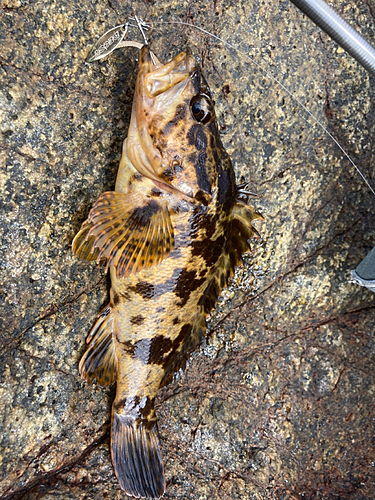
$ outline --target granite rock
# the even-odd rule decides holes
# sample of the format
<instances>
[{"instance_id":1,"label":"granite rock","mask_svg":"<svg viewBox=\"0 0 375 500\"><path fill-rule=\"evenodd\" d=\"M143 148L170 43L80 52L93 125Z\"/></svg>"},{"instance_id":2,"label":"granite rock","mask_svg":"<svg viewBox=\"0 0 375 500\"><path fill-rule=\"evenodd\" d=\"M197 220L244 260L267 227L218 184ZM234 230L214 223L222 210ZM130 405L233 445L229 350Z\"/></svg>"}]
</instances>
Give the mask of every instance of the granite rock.
<instances>
[{"instance_id":1,"label":"granite rock","mask_svg":"<svg viewBox=\"0 0 375 500\"><path fill-rule=\"evenodd\" d=\"M375 198L347 159L322 128L282 88L249 59L261 65L309 109L346 150L373 186L374 138L375 121L373 79L288 1L182 1L102 2L3 0L0 18L0 183L1 187L0 238L0 341L0 499L126 499L114 476L109 453L110 407L114 391L81 382L77 368L89 329L108 298L108 281L101 267L77 259L71 252L71 241L100 192L113 188L122 145L128 129L137 65L137 49L120 49L103 61L89 65L84 60L96 38L136 13L157 28L150 34L153 50L165 61L188 44L199 59L212 90L223 141L232 158L238 182L249 181L260 197L255 203L266 219L259 227L262 236L235 275L209 319L210 337L197 351L183 375L159 393L157 408L167 484L166 498L195 499L367 499L375 497L374 396L375 294L350 283L350 273L374 245ZM374 39L375 0L335 0L332 5L369 40ZM241 49L241 53L189 26L162 24L173 21L193 23ZM140 39L135 30L129 37Z\"/></svg>"}]
</instances>

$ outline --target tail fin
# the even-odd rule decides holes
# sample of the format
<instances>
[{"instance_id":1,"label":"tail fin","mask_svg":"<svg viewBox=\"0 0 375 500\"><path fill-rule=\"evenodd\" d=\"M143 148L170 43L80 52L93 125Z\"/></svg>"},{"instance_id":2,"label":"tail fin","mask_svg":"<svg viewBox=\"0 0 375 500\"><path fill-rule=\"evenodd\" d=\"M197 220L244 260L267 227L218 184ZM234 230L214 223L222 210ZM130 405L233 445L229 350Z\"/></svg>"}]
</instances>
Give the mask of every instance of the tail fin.
<instances>
[{"instance_id":1,"label":"tail fin","mask_svg":"<svg viewBox=\"0 0 375 500\"><path fill-rule=\"evenodd\" d=\"M165 482L156 421L149 428L150 421L147 426L138 422L126 415L121 415L114 411L113 412L111 439L111 454L114 467L117 478L121 487L127 494L137 498L158 499L164 494L165 488Z\"/></svg>"}]
</instances>

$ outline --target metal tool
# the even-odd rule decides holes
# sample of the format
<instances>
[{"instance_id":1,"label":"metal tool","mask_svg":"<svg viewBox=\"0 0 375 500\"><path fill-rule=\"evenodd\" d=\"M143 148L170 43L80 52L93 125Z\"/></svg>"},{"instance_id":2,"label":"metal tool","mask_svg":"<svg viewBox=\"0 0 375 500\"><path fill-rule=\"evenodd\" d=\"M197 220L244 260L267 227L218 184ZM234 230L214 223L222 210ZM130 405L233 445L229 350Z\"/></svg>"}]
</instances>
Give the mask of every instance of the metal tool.
<instances>
[{"instance_id":1,"label":"metal tool","mask_svg":"<svg viewBox=\"0 0 375 500\"><path fill-rule=\"evenodd\" d=\"M370 73L375 76L375 49L353 28L323 0L291 0L296 6L324 31L353 57Z\"/></svg>"}]
</instances>

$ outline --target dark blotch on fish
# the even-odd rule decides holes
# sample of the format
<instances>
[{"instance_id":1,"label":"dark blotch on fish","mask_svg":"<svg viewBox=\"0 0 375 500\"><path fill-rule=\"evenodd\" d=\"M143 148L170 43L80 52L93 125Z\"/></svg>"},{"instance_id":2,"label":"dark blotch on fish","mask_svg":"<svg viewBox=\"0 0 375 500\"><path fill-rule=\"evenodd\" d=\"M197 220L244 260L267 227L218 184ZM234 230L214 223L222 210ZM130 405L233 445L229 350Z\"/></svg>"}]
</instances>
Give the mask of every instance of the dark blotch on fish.
<instances>
[{"instance_id":1,"label":"dark blotch on fish","mask_svg":"<svg viewBox=\"0 0 375 500\"><path fill-rule=\"evenodd\" d=\"M117 340L122 346L124 346L127 355L133 356L135 351L135 344L133 344L133 342L128 340L124 341L121 341L118 337Z\"/></svg>"},{"instance_id":2,"label":"dark blotch on fish","mask_svg":"<svg viewBox=\"0 0 375 500\"><path fill-rule=\"evenodd\" d=\"M154 296L155 288L153 284L143 281L139 282L135 286L129 287L130 290L140 295L145 299L150 299Z\"/></svg>"},{"instance_id":3,"label":"dark blotch on fish","mask_svg":"<svg viewBox=\"0 0 375 500\"><path fill-rule=\"evenodd\" d=\"M138 316L131 317L130 320L131 323L136 325L140 325L143 324L145 319L144 316L140 315L136 315Z\"/></svg>"},{"instance_id":4,"label":"dark blotch on fish","mask_svg":"<svg viewBox=\"0 0 375 500\"><path fill-rule=\"evenodd\" d=\"M154 425L154 419L149 419L150 415L154 414L154 406L155 398L151 398L147 397L146 402L146 404L142 403L142 408L140 405L139 410L139 411L142 417L142 423L146 428L150 428L151 429Z\"/></svg>"},{"instance_id":5,"label":"dark blotch on fish","mask_svg":"<svg viewBox=\"0 0 375 500\"><path fill-rule=\"evenodd\" d=\"M182 326L178 335L172 343L171 348L172 349L165 359L160 359L159 364L165 369L170 366L174 364L174 360L179 356L180 352L179 347L186 342L191 333L192 329L192 325L188 323Z\"/></svg>"},{"instance_id":6,"label":"dark blotch on fish","mask_svg":"<svg viewBox=\"0 0 375 500\"><path fill-rule=\"evenodd\" d=\"M207 152L200 152L197 160L194 165L198 181L199 188L205 192L211 194L211 185L210 180L207 173L207 164L206 166L207 158Z\"/></svg>"},{"instance_id":7,"label":"dark blotch on fish","mask_svg":"<svg viewBox=\"0 0 375 500\"><path fill-rule=\"evenodd\" d=\"M198 241L196 242L192 251L193 255L202 256L206 263L208 268L211 268L217 261L223 252L225 243L225 239L224 235L223 235L216 239L215 245L207 245L205 241Z\"/></svg>"},{"instance_id":8,"label":"dark blotch on fish","mask_svg":"<svg viewBox=\"0 0 375 500\"><path fill-rule=\"evenodd\" d=\"M198 272L194 270L190 271L185 270L187 269L182 269L179 273L177 284L175 290L175 295L181 299L179 304L182 308L186 304L192 292L201 286L205 282L205 278L196 278Z\"/></svg>"},{"instance_id":9,"label":"dark blotch on fish","mask_svg":"<svg viewBox=\"0 0 375 500\"><path fill-rule=\"evenodd\" d=\"M172 180L175 178L175 173L172 169L171 167L164 168L163 175L166 179L171 181Z\"/></svg>"},{"instance_id":10,"label":"dark blotch on fish","mask_svg":"<svg viewBox=\"0 0 375 500\"><path fill-rule=\"evenodd\" d=\"M149 359L149 363L158 364L163 363L164 359L164 355L170 351L173 345L172 340L162 335L158 335L152 340L150 348Z\"/></svg>"},{"instance_id":11,"label":"dark blotch on fish","mask_svg":"<svg viewBox=\"0 0 375 500\"><path fill-rule=\"evenodd\" d=\"M160 207L158 203L154 200L150 200L146 206L135 209L132 215L137 222L137 224L141 227L145 226L149 224L151 218L159 211Z\"/></svg>"},{"instance_id":12,"label":"dark blotch on fish","mask_svg":"<svg viewBox=\"0 0 375 500\"><path fill-rule=\"evenodd\" d=\"M141 398L137 395L127 398L123 398L114 404L114 408L117 412L121 413L124 407L132 414L136 421L140 421L144 424L143 420L148 418L154 410L154 398ZM155 425L152 421L151 426Z\"/></svg>"}]
</instances>

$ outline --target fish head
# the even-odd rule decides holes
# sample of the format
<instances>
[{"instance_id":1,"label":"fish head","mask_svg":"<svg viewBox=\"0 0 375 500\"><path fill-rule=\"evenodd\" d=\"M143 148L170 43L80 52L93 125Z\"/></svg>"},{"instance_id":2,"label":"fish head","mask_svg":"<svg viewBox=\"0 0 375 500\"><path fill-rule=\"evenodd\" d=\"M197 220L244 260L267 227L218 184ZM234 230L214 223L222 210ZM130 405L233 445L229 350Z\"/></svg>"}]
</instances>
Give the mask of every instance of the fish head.
<instances>
[{"instance_id":1,"label":"fish head","mask_svg":"<svg viewBox=\"0 0 375 500\"><path fill-rule=\"evenodd\" d=\"M165 188L169 186L176 191L207 205L210 201L217 185L223 162L228 156L223 147L220 139L211 92L198 63L189 50L181 52L173 60L163 65L147 46L143 46L140 52L139 68L131 121L127 142L127 151L130 161L139 172L153 179L155 183Z\"/></svg>"}]
</instances>

